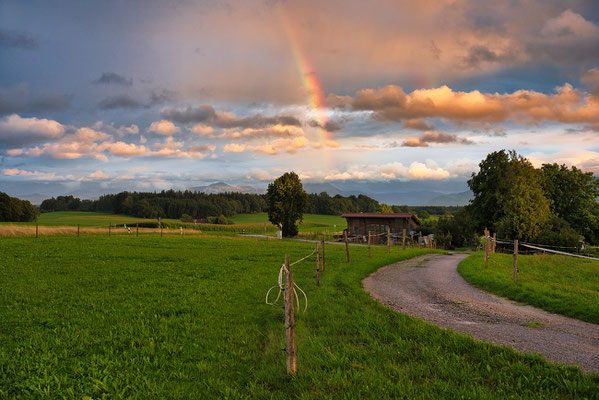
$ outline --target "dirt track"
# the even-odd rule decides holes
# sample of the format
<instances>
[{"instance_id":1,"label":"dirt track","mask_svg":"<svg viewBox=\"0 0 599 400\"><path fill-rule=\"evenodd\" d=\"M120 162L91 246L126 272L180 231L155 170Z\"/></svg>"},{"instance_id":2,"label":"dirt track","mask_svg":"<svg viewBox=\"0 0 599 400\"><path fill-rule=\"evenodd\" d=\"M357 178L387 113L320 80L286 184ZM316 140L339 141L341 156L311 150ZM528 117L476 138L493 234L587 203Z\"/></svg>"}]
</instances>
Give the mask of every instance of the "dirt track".
<instances>
[{"instance_id":1,"label":"dirt track","mask_svg":"<svg viewBox=\"0 0 599 400\"><path fill-rule=\"evenodd\" d=\"M490 294L470 286L457 272L457 264L468 255L457 254L441 256L429 255L390 265L382 268L363 281L363 286L372 296L383 304L398 311L430 322L442 327L469 334L476 339L513 347L523 352L538 353L551 361L580 366L583 371L599 373L599 325L588 323L551 313ZM526 323L539 325L534 327L522 325Z\"/></svg>"}]
</instances>

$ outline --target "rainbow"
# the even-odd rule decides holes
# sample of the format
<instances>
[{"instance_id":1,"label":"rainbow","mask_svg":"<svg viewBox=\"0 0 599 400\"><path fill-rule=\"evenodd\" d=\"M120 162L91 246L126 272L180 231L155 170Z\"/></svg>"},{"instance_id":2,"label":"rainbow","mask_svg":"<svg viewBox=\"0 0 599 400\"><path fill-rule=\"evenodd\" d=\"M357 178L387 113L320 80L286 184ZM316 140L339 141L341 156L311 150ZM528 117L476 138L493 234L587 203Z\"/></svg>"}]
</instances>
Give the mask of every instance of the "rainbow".
<instances>
[{"instance_id":1,"label":"rainbow","mask_svg":"<svg viewBox=\"0 0 599 400\"><path fill-rule=\"evenodd\" d=\"M312 111L312 115L318 126L316 127L318 134L321 148L333 147L336 142L332 138L330 133L324 128L328 120L328 111L324 101L324 93L321 84L318 79L314 69L310 63L306 53L303 51L294 29L293 25L288 18L283 6L279 4L279 10L282 23L291 46L292 52L298 68L304 89L308 97L309 105Z\"/></svg>"}]
</instances>

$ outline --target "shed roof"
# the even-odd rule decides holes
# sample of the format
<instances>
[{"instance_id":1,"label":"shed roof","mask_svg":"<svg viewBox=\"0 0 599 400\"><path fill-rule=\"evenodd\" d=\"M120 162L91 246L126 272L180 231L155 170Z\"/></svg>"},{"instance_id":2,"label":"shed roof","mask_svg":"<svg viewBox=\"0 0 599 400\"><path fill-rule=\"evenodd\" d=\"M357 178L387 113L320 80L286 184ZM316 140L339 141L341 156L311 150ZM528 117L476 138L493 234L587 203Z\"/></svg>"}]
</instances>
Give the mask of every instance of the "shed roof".
<instances>
[{"instance_id":1,"label":"shed roof","mask_svg":"<svg viewBox=\"0 0 599 400\"><path fill-rule=\"evenodd\" d=\"M408 219L412 218L419 224L421 223L414 214L410 213L344 213L341 217L348 218L397 218Z\"/></svg>"}]
</instances>

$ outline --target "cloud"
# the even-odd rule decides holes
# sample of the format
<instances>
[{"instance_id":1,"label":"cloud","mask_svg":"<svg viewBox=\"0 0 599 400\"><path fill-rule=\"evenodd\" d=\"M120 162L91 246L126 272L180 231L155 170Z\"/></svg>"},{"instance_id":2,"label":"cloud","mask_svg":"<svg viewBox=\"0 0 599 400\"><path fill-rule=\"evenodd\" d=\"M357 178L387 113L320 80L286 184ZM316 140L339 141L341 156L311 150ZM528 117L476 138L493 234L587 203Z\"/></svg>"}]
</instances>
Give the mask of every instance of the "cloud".
<instances>
[{"instance_id":1,"label":"cloud","mask_svg":"<svg viewBox=\"0 0 599 400\"><path fill-rule=\"evenodd\" d=\"M91 83L102 85L132 86L132 79L128 79L116 73L112 72L104 72L100 77Z\"/></svg>"},{"instance_id":2,"label":"cloud","mask_svg":"<svg viewBox=\"0 0 599 400\"><path fill-rule=\"evenodd\" d=\"M4 169L0 171L3 175L8 176L16 176L21 177L32 178L35 180L47 180L51 181L56 179L55 173L42 172L38 171L30 171L18 169Z\"/></svg>"},{"instance_id":3,"label":"cloud","mask_svg":"<svg viewBox=\"0 0 599 400\"><path fill-rule=\"evenodd\" d=\"M251 128L256 129L276 125L301 126L301 122L295 117L287 115L282 115L271 117L266 117L260 114L247 117L238 117L226 111L216 111L211 105L201 105L197 107L188 107L184 109L164 109L161 113L162 117L182 124L201 123L222 128Z\"/></svg>"},{"instance_id":4,"label":"cloud","mask_svg":"<svg viewBox=\"0 0 599 400\"><path fill-rule=\"evenodd\" d=\"M425 131L420 138L412 137L406 138L402 144L403 147L428 147L429 143L447 144L451 143L468 144L473 144L473 142L466 138L458 138L456 135L443 133L435 131Z\"/></svg>"},{"instance_id":5,"label":"cloud","mask_svg":"<svg viewBox=\"0 0 599 400\"><path fill-rule=\"evenodd\" d=\"M599 100L599 68L594 68L590 69L583 74L581 78L581 81L588 86L591 90L592 95L594 96L596 100Z\"/></svg>"},{"instance_id":6,"label":"cloud","mask_svg":"<svg viewBox=\"0 0 599 400\"><path fill-rule=\"evenodd\" d=\"M148 150L145 146L141 145L139 146L133 143L127 143L121 141L112 143L107 142L102 144L100 148L102 151L105 149L109 151L112 155L124 157L143 156L147 154Z\"/></svg>"},{"instance_id":7,"label":"cloud","mask_svg":"<svg viewBox=\"0 0 599 400\"><path fill-rule=\"evenodd\" d=\"M61 136L65 131L65 127L57 121L46 119L39 119L34 117L30 118L23 118L16 114L13 114L0 119L0 146L5 145L20 145L42 141L42 140L55 139Z\"/></svg>"},{"instance_id":8,"label":"cloud","mask_svg":"<svg viewBox=\"0 0 599 400\"><path fill-rule=\"evenodd\" d=\"M408 119L403 121L402 126L405 128L427 131L428 130L432 130L435 128L434 124L429 124L426 120L422 119Z\"/></svg>"},{"instance_id":9,"label":"cloud","mask_svg":"<svg viewBox=\"0 0 599 400\"><path fill-rule=\"evenodd\" d=\"M159 105L169 102L173 101L177 97L177 93L174 91L166 89L159 90L152 90L150 94L149 103L150 106Z\"/></svg>"},{"instance_id":10,"label":"cloud","mask_svg":"<svg viewBox=\"0 0 599 400\"><path fill-rule=\"evenodd\" d=\"M104 171L98 170L94 172L86 176L88 177L85 178L92 180L103 180L108 179L108 175L103 172Z\"/></svg>"},{"instance_id":11,"label":"cloud","mask_svg":"<svg viewBox=\"0 0 599 400\"><path fill-rule=\"evenodd\" d=\"M234 143L229 143L231 144L226 144L223 149L224 152L233 152L235 153L244 152L246 148L246 145Z\"/></svg>"},{"instance_id":12,"label":"cloud","mask_svg":"<svg viewBox=\"0 0 599 400\"><path fill-rule=\"evenodd\" d=\"M513 61L515 57L513 50L508 48L502 52L492 50L485 45L478 44L470 47L466 56L461 59L464 66L468 68L480 68L482 64L486 63L490 64L497 63L507 63Z\"/></svg>"},{"instance_id":13,"label":"cloud","mask_svg":"<svg viewBox=\"0 0 599 400\"><path fill-rule=\"evenodd\" d=\"M0 30L0 47L14 48L27 50L31 50L36 49L38 45L36 40L26 33L17 31Z\"/></svg>"},{"instance_id":14,"label":"cloud","mask_svg":"<svg viewBox=\"0 0 599 400\"><path fill-rule=\"evenodd\" d=\"M45 94L36 92L32 94L26 85L20 85L12 88L0 88L0 115L27 113L40 113L50 111L62 111L68 108L70 103L66 96L53 94Z\"/></svg>"},{"instance_id":15,"label":"cloud","mask_svg":"<svg viewBox=\"0 0 599 400\"><path fill-rule=\"evenodd\" d=\"M191 130L192 132L197 133L203 136L208 136L213 134L214 132L214 128L210 126L206 125L202 123L197 123L199 124L194 125Z\"/></svg>"},{"instance_id":16,"label":"cloud","mask_svg":"<svg viewBox=\"0 0 599 400\"><path fill-rule=\"evenodd\" d=\"M315 120L311 120L308 124L312 127L318 127L323 129L329 132L333 132L341 130L343 127L343 125L337 122L333 121L327 121L323 124L322 124Z\"/></svg>"},{"instance_id":17,"label":"cloud","mask_svg":"<svg viewBox=\"0 0 599 400\"><path fill-rule=\"evenodd\" d=\"M105 98L98 103L98 107L104 110L121 109L135 109L142 108L143 104L137 100L127 95L118 95Z\"/></svg>"},{"instance_id":18,"label":"cloud","mask_svg":"<svg viewBox=\"0 0 599 400\"><path fill-rule=\"evenodd\" d=\"M485 93L475 90L469 92L455 91L446 86L432 89L419 89L407 94L401 87L390 85L380 89L366 89L358 91L353 98L344 98L345 104L337 103L341 107L349 106L354 111L372 111L374 118L383 121L393 121L397 122L418 118L442 118L455 123L478 123L483 122L494 123L511 121L531 125L543 122L557 122L567 124L584 123L593 124L599 122L599 102L595 101L592 96L574 89L569 83L557 88L553 94L546 94L530 90L519 90L512 93L501 94L497 93Z\"/></svg>"},{"instance_id":19,"label":"cloud","mask_svg":"<svg viewBox=\"0 0 599 400\"><path fill-rule=\"evenodd\" d=\"M599 56L599 42L596 37L599 37L599 27L586 19L583 16L569 9L564 11L559 15L553 18L548 19L543 25L538 35L530 39L526 46L527 50L531 57L542 58L559 63L572 64L588 62L597 60Z\"/></svg>"},{"instance_id":20,"label":"cloud","mask_svg":"<svg viewBox=\"0 0 599 400\"><path fill-rule=\"evenodd\" d=\"M175 125L171 121L163 119L159 121L153 122L148 129L149 132L154 132L163 135L172 135L180 131L180 128Z\"/></svg>"},{"instance_id":21,"label":"cloud","mask_svg":"<svg viewBox=\"0 0 599 400\"><path fill-rule=\"evenodd\" d=\"M441 168L433 161L427 161L426 163L418 162L412 162L408 168L399 162L395 162L378 165L354 165L349 167L344 171L333 171L322 178L329 181L344 180L376 180L399 179L444 179L450 177L451 173L445 169Z\"/></svg>"}]
</instances>

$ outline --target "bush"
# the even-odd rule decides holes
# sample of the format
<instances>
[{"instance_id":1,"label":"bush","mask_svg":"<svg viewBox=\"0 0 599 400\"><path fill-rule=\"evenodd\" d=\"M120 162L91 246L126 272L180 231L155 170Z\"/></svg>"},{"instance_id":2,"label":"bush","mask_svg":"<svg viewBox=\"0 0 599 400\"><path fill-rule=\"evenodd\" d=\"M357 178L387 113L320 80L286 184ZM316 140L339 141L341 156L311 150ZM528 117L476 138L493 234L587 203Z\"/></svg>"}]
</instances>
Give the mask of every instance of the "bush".
<instances>
[{"instance_id":1,"label":"bush","mask_svg":"<svg viewBox=\"0 0 599 400\"><path fill-rule=\"evenodd\" d=\"M187 223L192 223L194 222L193 217L187 214L183 214L180 219L182 222Z\"/></svg>"},{"instance_id":2,"label":"bush","mask_svg":"<svg viewBox=\"0 0 599 400\"><path fill-rule=\"evenodd\" d=\"M223 215L219 215L221 216L213 217L207 217L208 223L213 224L230 225L234 224L233 220Z\"/></svg>"}]
</instances>

